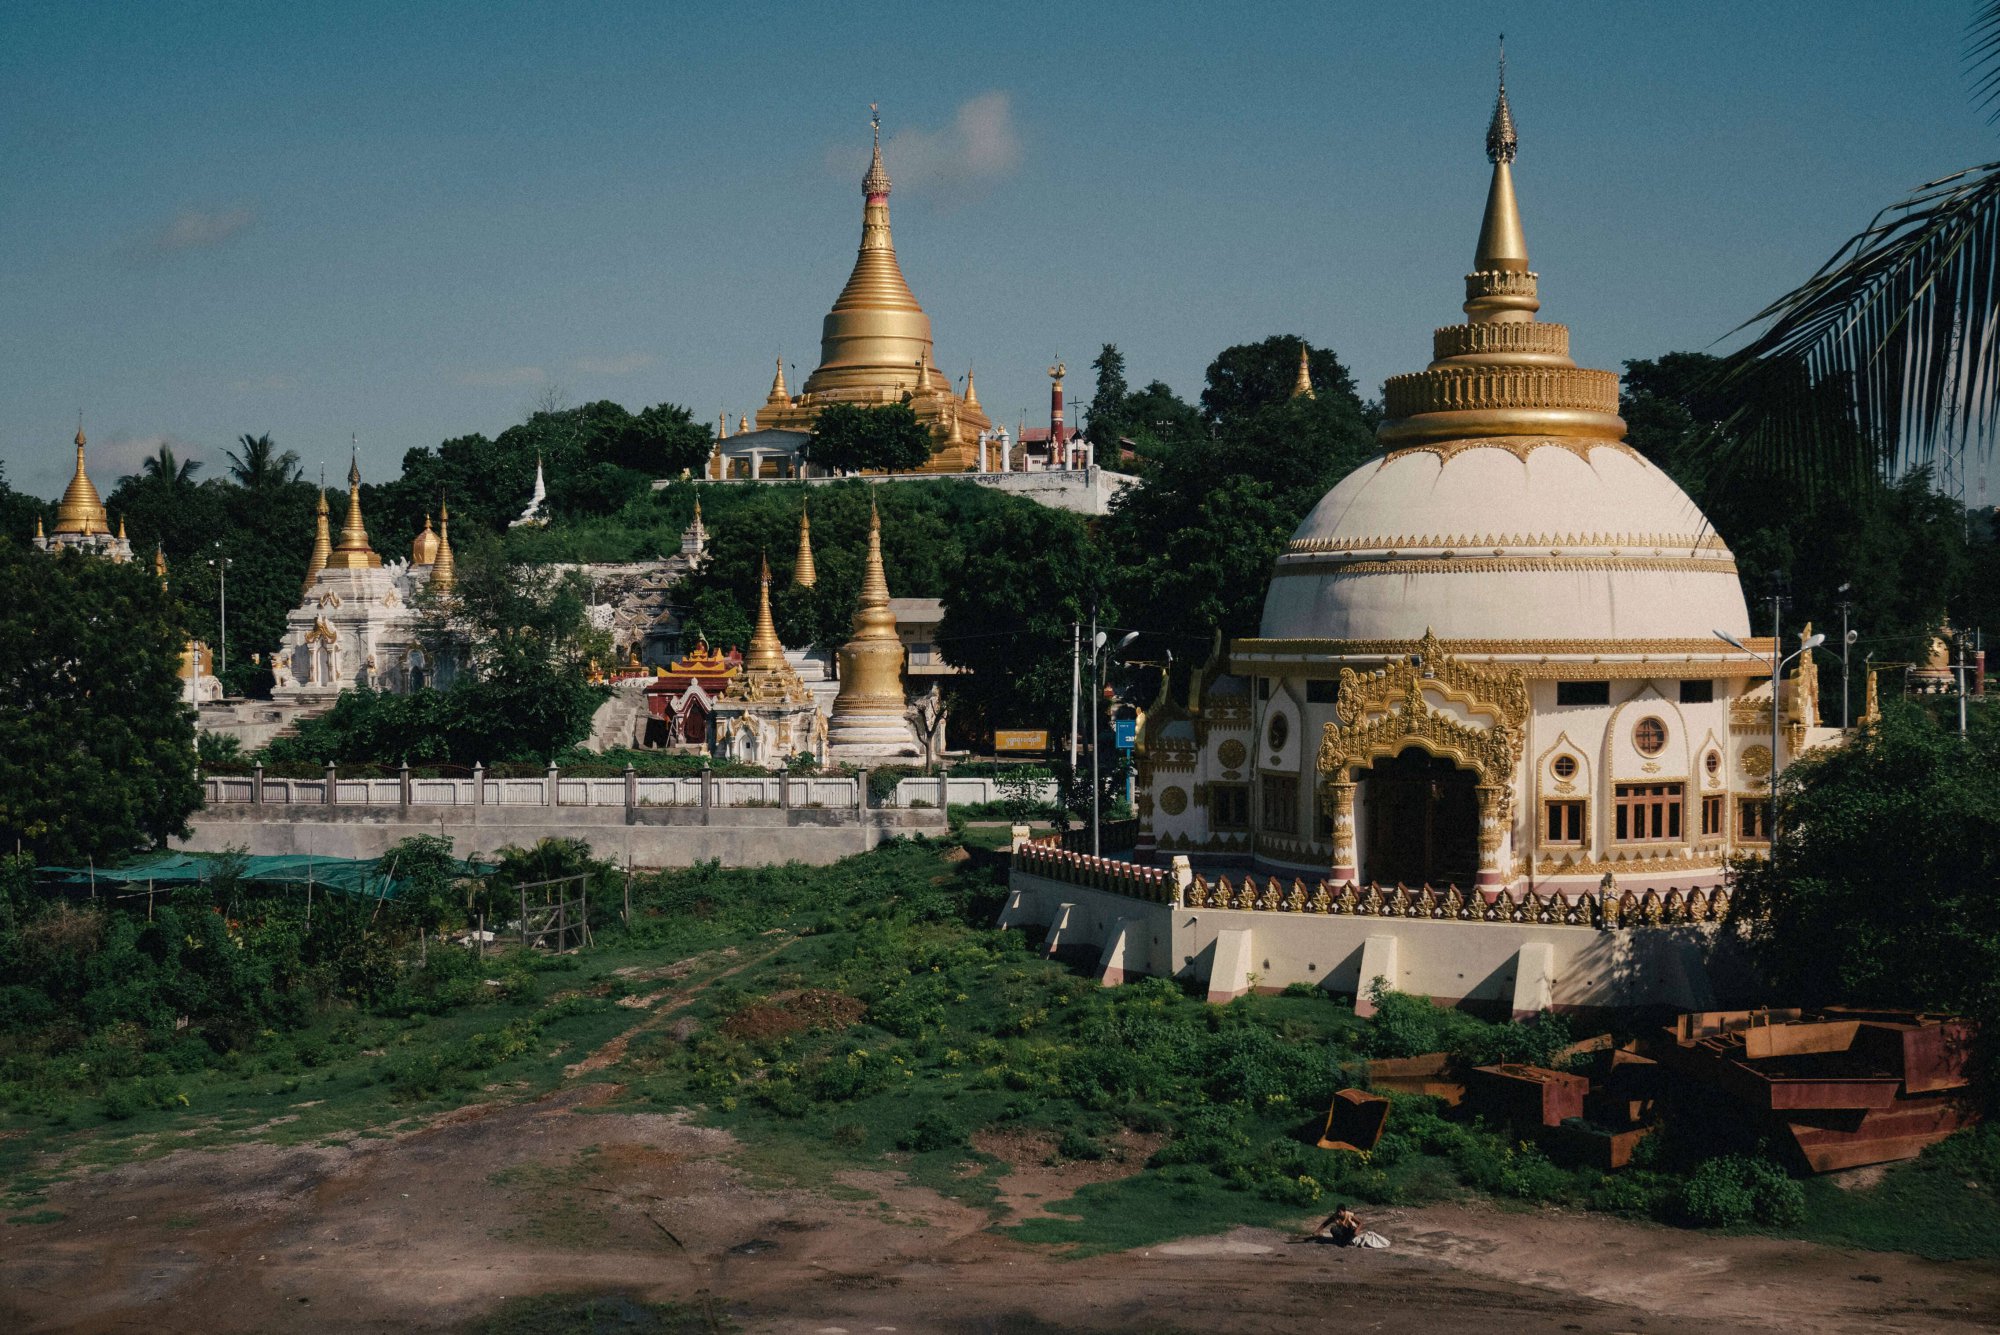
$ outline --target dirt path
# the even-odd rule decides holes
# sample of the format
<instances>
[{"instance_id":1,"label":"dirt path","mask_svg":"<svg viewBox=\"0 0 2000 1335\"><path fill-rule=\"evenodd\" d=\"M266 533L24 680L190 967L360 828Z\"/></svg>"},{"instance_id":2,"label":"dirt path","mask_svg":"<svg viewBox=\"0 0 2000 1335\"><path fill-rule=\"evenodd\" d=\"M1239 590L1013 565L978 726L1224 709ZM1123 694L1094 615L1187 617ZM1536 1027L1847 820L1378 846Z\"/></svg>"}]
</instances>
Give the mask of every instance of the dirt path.
<instances>
[{"instance_id":1,"label":"dirt path","mask_svg":"<svg viewBox=\"0 0 2000 1335\"><path fill-rule=\"evenodd\" d=\"M2000 1266L1948 1265L1785 1242L1688 1234L1589 1217L1465 1207L1380 1212L1369 1220L1398 1243L1388 1252L1338 1252L1252 1229L1073 1262L987 1232L988 1216L881 1173L855 1181L878 1196L861 1202L749 1187L730 1165L731 1138L668 1115L593 1112L613 1087L574 1083L538 1103L486 1106L398 1138L308 1149L256 1145L182 1153L89 1175L50 1192L60 1223L0 1227L0 1328L8 1331L329 1332L454 1329L510 1297L541 1291L619 1290L656 1300L714 1294L746 1332L1249 1331L1322 1331L1335 1323L1394 1333L1476 1322L1481 1335L1531 1331L1644 1332L1974 1330L2000 1322ZM1037 1204L1058 1184L1045 1175L1035 1181Z\"/></svg>"}]
</instances>

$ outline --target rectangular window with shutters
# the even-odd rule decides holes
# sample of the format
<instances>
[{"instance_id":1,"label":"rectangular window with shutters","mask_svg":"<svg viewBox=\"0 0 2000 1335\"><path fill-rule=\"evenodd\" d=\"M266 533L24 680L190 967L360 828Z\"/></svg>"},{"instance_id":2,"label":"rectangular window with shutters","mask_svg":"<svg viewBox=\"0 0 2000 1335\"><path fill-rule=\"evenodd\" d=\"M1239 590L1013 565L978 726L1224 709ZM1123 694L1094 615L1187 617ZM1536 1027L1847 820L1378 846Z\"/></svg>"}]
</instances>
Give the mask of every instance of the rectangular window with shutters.
<instances>
[{"instance_id":1,"label":"rectangular window with shutters","mask_svg":"<svg viewBox=\"0 0 2000 1335\"><path fill-rule=\"evenodd\" d=\"M1585 818L1585 802L1578 800L1545 802L1544 844L1581 844L1584 840Z\"/></svg>"},{"instance_id":2,"label":"rectangular window with shutters","mask_svg":"<svg viewBox=\"0 0 2000 1335\"><path fill-rule=\"evenodd\" d=\"M1337 704L1338 690L1338 681L1329 679L1311 679L1306 684L1306 698L1308 703L1321 704Z\"/></svg>"},{"instance_id":3,"label":"rectangular window with shutters","mask_svg":"<svg viewBox=\"0 0 2000 1335\"><path fill-rule=\"evenodd\" d=\"M1756 842L1767 842L1770 836L1769 805L1767 800L1759 798L1740 798L1738 805L1739 822L1738 835L1741 840Z\"/></svg>"},{"instance_id":4,"label":"rectangular window with shutters","mask_svg":"<svg viewBox=\"0 0 2000 1335\"><path fill-rule=\"evenodd\" d=\"M1680 839L1682 832L1682 784L1620 784L1615 786L1615 814L1614 837L1617 842L1660 842Z\"/></svg>"},{"instance_id":5,"label":"rectangular window with shutters","mask_svg":"<svg viewBox=\"0 0 2000 1335\"><path fill-rule=\"evenodd\" d=\"M1710 679L1682 679L1679 686L1679 700L1683 703L1711 703L1714 698L1714 682Z\"/></svg>"},{"instance_id":6,"label":"rectangular window with shutters","mask_svg":"<svg viewBox=\"0 0 2000 1335\"><path fill-rule=\"evenodd\" d=\"M1212 784L1209 789L1209 825L1214 830L1246 830L1249 825L1249 790L1246 784Z\"/></svg>"},{"instance_id":7,"label":"rectangular window with shutters","mask_svg":"<svg viewBox=\"0 0 2000 1335\"><path fill-rule=\"evenodd\" d=\"M1720 836L1726 833L1726 798L1717 794L1716 796L1703 796L1701 832L1703 836Z\"/></svg>"},{"instance_id":8,"label":"rectangular window with shutters","mask_svg":"<svg viewBox=\"0 0 2000 1335\"><path fill-rule=\"evenodd\" d=\"M1291 835L1297 832L1298 794L1298 778L1291 776L1265 775L1262 780L1262 792L1261 830L1269 833Z\"/></svg>"},{"instance_id":9,"label":"rectangular window with shutters","mask_svg":"<svg viewBox=\"0 0 2000 1335\"><path fill-rule=\"evenodd\" d=\"M1557 683L1557 704L1562 707L1604 705L1609 703L1609 681L1565 681Z\"/></svg>"}]
</instances>

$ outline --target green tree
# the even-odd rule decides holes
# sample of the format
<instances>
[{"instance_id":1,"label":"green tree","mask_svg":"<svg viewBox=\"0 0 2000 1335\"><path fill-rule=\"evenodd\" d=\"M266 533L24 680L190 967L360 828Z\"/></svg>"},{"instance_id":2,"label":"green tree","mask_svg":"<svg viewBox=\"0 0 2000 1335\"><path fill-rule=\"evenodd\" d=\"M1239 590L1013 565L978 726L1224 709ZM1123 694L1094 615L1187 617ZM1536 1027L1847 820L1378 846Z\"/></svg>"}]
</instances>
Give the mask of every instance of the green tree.
<instances>
[{"instance_id":1,"label":"green tree","mask_svg":"<svg viewBox=\"0 0 2000 1335\"><path fill-rule=\"evenodd\" d=\"M1129 434L1125 409L1129 391L1125 374L1125 359L1115 344L1105 343L1091 365L1095 373L1095 392L1087 409L1086 437L1096 446L1100 456L1114 457L1120 438Z\"/></svg>"},{"instance_id":2,"label":"green tree","mask_svg":"<svg viewBox=\"0 0 2000 1335\"><path fill-rule=\"evenodd\" d=\"M1188 431L1150 460L1141 484L1120 494L1104 527L1115 565L1114 593L1132 625L1166 634L1183 661L1206 650L1217 627L1228 637L1255 633L1272 562L1312 505L1375 450L1351 376L1328 349L1313 352L1316 398L1291 398L1300 342L1293 336L1278 336L1225 350L1211 366L1205 392L1207 430Z\"/></svg>"},{"instance_id":3,"label":"green tree","mask_svg":"<svg viewBox=\"0 0 2000 1335\"><path fill-rule=\"evenodd\" d=\"M158 483L168 490L177 492L194 486L193 476L203 467L198 460L179 460L170 445L162 443L155 454L143 460L141 476Z\"/></svg>"},{"instance_id":4,"label":"green tree","mask_svg":"<svg viewBox=\"0 0 2000 1335\"><path fill-rule=\"evenodd\" d=\"M8 703L0 712L0 842L11 849L16 840L40 862L114 858L186 833L187 816L200 806L191 715L178 698L181 639L169 599L149 570L72 552L48 556L0 538L0 693Z\"/></svg>"},{"instance_id":5,"label":"green tree","mask_svg":"<svg viewBox=\"0 0 2000 1335\"><path fill-rule=\"evenodd\" d=\"M922 466L932 456L933 438L907 404L888 404L872 407L835 403L823 409L815 421L810 438L802 453L815 465L845 472L866 470L909 471Z\"/></svg>"},{"instance_id":6,"label":"green tree","mask_svg":"<svg viewBox=\"0 0 2000 1335\"><path fill-rule=\"evenodd\" d=\"M1993 1036L2000 1035L2000 720L1977 710L1970 736L1963 740L1913 703L1893 702L1880 721L1843 746L1810 754L1784 771L1778 793L1780 820L1773 862L1749 862L1738 869L1736 913L1777 993L1796 1005L1841 1003L1961 1012L1980 1022L1990 1075Z\"/></svg>"},{"instance_id":7,"label":"green tree","mask_svg":"<svg viewBox=\"0 0 2000 1335\"><path fill-rule=\"evenodd\" d=\"M238 485L253 491L274 487L283 487L302 480L299 456L292 450L279 451L268 432L255 436L245 433L238 438L241 452L233 451L226 452L230 462L229 475Z\"/></svg>"},{"instance_id":8,"label":"green tree","mask_svg":"<svg viewBox=\"0 0 2000 1335\"><path fill-rule=\"evenodd\" d=\"M44 515L45 507L37 498L13 490L6 481L4 461L0 461L0 538L12 539L25 547L33 533L36 518Z\"/></svg>"}]
</instances>

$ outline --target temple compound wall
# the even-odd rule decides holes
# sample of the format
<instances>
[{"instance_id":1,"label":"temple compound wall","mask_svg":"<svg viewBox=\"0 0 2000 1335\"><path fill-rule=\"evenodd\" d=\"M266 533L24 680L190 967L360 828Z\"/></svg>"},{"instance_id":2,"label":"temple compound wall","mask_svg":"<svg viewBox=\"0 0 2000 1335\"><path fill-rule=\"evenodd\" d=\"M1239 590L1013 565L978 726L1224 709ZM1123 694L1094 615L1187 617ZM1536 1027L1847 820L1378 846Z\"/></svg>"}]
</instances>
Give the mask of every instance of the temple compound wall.
<instances>
[{"instance_id":1,"label":"temple compound wall","mask_svg":"<svg viewBox=\"0 0 2000 1335\"><path fill-rule=\"evenodd\" d=\"M1001 926L1045 928L1044 952L1082 962L1109 986L1140 976L1177 977L1202 983L1213 1003L1302 984L1357 998L1357 1014L1371 1015L1373 981L1452 1005L1473 1003L1525 1020L1541 1011L1598 1012L1652 1005L1707 1010L1753 996L1758 983L1734 937L1725 929L1726 891L1612 898L1561 895L1493 905L1474 897L1452 901L1425 891L1356 892L1247 878L1241 883L1193 877L1184 858L1167 870L1063 851L1044 843L1018 849Z\"/></svg>"}]
</instances>

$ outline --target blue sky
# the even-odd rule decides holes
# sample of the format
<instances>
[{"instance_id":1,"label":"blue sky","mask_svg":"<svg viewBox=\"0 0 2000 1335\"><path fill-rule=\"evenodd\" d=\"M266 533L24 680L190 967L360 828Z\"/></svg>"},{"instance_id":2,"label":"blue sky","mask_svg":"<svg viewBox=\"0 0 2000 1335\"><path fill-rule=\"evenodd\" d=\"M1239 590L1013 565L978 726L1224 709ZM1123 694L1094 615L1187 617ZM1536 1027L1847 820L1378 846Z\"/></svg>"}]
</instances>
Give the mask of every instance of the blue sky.
<instances>
[{"instance_id":1,"label":"blue sky","mask_svg":"<svg viewBox=\"0 0 2000 1335\"><path fill-rule=\"evenodd\" d=\"M1504 29L1522 149L1516 172L1546 317L1571 324L1578 360L1594 367L1709 344L1813 269L1877 209L1920 181L1999 156L2000 138L1971 108L1959 61L1970 4L882 5L12 3L0 8L0 458L13 485L46 496L61 490L79 407L104 489L164 439L215 470L238 433L264 431L336 474L355 432L366 472L386 477L409 447L513 423L552 386L570 401L683 402L703 418L755 411L779 354L803 377L816 361L819 321L853 261L871 100L881 102L899 253L950 370L976 364L982 401L997 418L1045 416L1048 362L1084 367L1103 341L1119 343L1135 383L1158 377L1192 399L1208 360L1227 344L1292 331L1338 351L1368 388L1427 359L1429 329L1455 319L1483 198L1495 33Z\"/></svg>"}]
</instances>

